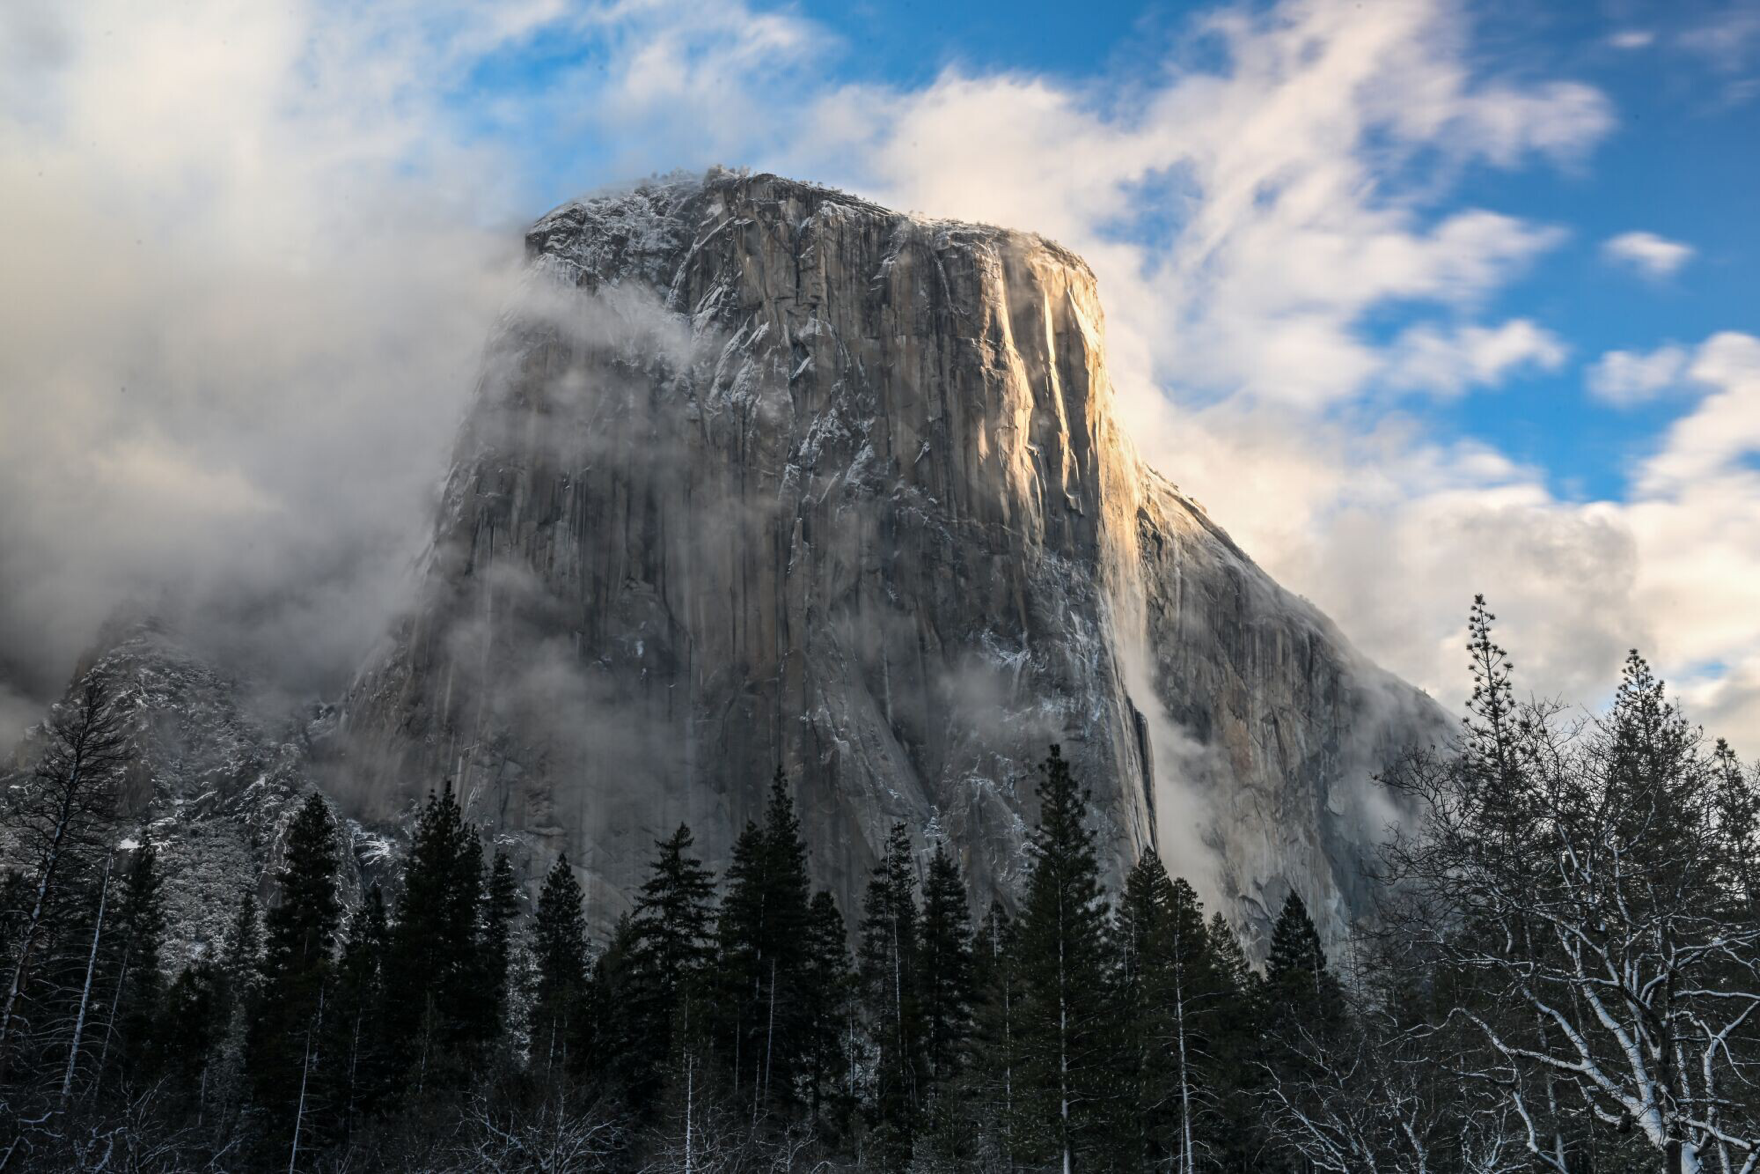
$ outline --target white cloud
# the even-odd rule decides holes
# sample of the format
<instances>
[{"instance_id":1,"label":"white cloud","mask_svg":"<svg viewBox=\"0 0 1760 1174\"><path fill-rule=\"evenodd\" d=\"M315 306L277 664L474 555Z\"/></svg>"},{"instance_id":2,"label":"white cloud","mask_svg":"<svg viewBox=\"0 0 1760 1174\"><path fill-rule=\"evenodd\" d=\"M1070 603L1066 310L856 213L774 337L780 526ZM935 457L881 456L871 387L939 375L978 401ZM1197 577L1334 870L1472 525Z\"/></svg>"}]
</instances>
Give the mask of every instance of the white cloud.
<instances>
[{"instance_id":1,"label":"white cloud","mask_svg":"<svg viewBox=\"0 0 1760 1174\"><path fill-rule=\"evenodd\" d=\"M1528 319L1513 319L1497 327L1467 326L1445 330L1429 323L1405 331L1393 345L1385 383L1397 390L1419 390L1445 397L1457 396L1473 386L1496 386L1523 369L1557 370L1563 363L1569 350L1555 335Z\"/></svg>"},{"instance_id":2,"label":"white cloud","mask_svg":"<svg viewBox=\"0 0 1760 1174\"><path fill-rule=\"evenodd\" d=\"M195 581L200 599L297 584L305 618L277 618L283 647L359 645L378 613L333 602L384 591L426 498L498 291L495 281L534 167L590 184L662 167L747 162L841 184L899 206L1039 230L1084 253L1100 276L1121 408L1141 447L1283 580L1331 612L1365 651L1452 703L1463 695L1461 618L1473 590L1491 591L1528 687L1593 699L1635 643L1731 720L1760 712L1760 626L1760 544L1741 438L1751 424L1747 344L1731 335L1694 349L1686 376L1708 392L1639 471L1631 503L1561 502L1540 474L1483 445L1439 443L1385 403L1390 383L1446 395L1562 363L1565 347L1540 320L1483 321L1500 291L1565 239L1565 229L1453 198L1466 165L1577 167L1614 123L1606 97L1569 78L1523 83L1477 72L1470 25L1445 0L1303 0L1212 15L1156 75L1096 79L1088 89L1032 75L951 70L919 89L835 85L822 74L835 40L812 20L730 4L584 3L266 6L210 0L190 11L121 4L0 8L0 212L6 219L0 359L0 539L10 558L0 655L58 664L125 590ZM465 104L460 81L540 34L584 42L583 63ZM1653 379L1603 360L1596 368L1613 398L1650 394ZM1390 347L1369 328L1388 309L1414 322Z\"/></svg>"},{"instance_id":3,"label":"white cloud","mask_svg":"<svg viewBox=\"0 0 1760 1174\"><path fill-rule=\"evenodd\" d=\"M1623 50L1633 50L1645 48L1653 44L1656 38L1652 30L1634 28L1619 31L1609 36L1608 43L1615 48Z\"/></svg>"},{"instance_id":4,"label":"white cloud","mask_svg":"<svg viewBox=\"0 0 1760 1174\"><path fill-rule=\"evenodd\" d=\"M1628 266L1648 277L1663 278L1675 274L1696 252L1691 246L1646 231L1631 231L1608 239L1602 246L1603 254L1611 261Z\"/></svg>"},{"instance_id":5,"label":"white cloud","mask_svg":"<svg viewBox=\"0 0 1760 1174\"><path fill-rule=\"evenodd\" d=\"M1607 352L1588 371L1586 377L1587 388L1593 396L1615 406L1627 407L1651 401L1666 393L1682 390L1686 383L1690 354L1685 348L1670 344L1647 353L1619 350Z\"/></svg>"},{"instance_id":6,"label":"white cloud","mask_svg":"<svg viewBox=\"0 0 1760 1174\"><path fill-rule=\"evenodd\" d=\"M1760 450L1760 337L1726 331L1710 338L1699 348L1687 373L1692 379L1713 389L1692 412L1674 423L1666 433L1661 451L1644 464L1639 485L1648 494L1677 493L1729 478L1760 491L1760 472L1740 466L1741 459ZM1760 492L1753 497L1756 513L1760 515Z\"/></svg>"}]
</instances>

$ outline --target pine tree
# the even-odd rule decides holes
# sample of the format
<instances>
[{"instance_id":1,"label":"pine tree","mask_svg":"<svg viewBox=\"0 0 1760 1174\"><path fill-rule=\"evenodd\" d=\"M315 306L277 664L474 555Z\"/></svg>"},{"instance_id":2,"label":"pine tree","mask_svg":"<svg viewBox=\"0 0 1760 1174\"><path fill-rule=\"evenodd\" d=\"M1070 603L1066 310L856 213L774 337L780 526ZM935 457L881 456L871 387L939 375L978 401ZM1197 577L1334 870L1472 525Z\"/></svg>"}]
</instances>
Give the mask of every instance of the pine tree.
<instances>
[{"instance_id":1,"label":"pine tree","mask_svg":"<svg viewBox=\"0 0 1760 1174\"><path fill-rule=\"evenodd\" d=\"M924 881L918 990L923 1026L926 1090L931 1092L950 1084L957 1076L970 1032L973 997L971 923L964 882L957 863L938 842Z\"/></svg>"},{"instance_id":2,"label":"pine tree","mask_svg":"<svg viewBox=\"0 0 1760 1174\"><path fill-rule=\"evenodd\" d=\"M1327 957L1316 929L1299 894L1291 890L1274 925L1263 985L1270 1031L1285 1035L1302 1032L1323 1036L1340 1024L1343 1013L1343 991L1336 977L1330 972Z\"/></svg>"},{"instance_id":3,"label":"pine tree","mask_svg":"<svg viewBox=\"0 0 1760 1174\"><path fill-rule=\"evenodd\" d=\"M1199 898L1186 880L1170 878L1154 850L1145 854L1127 877L1119 914L1121 962L1119 990L1121 1022L1126 1025L1132 1088L1119 1133L1134 1125L1134 1142L1126 1160L1193 1174L1204 1135L1201 1118L1207 1118L1216 1098L1209 1066L1212 1031L1225 992L1211 949Z\"/></svg>"},{"instance_id":4,"label":"pine tree","mask_svg":"<svg viewBox=\"0 0 1760 1174\"><path fill-rule=\"evenodd\" d=\"M1201 1124L1202 1145L1214 1168L1236 1174L1250 1174L1260 1168L1259 1143L1254 1130L1261 1114L1257 1096L1263 1077L1263 981L1250 965L1238 936L1220 912L1215 912L1205 929L1217 990L1216 1010L1207 1024L1208 1039L1206 1072L1217 1097L1212 1115Z\"/></svg>"},{"instance_id":5,"label":"pine tree","mask_svg":"<svg viewBox=\"0 0 1760 1174\"><path fill-rule=\"evenodd\" d=\"M646 1108L656 1098L666 1075L699 1058L680 1054L704 1029L706 968L711 954L710 928L714 878L692 854L693 834L682 823L671 837L656 844L657 853L637 899L632 919L622 1011L628 1024L625 1090L636 1108Z\"/></svg>"},{"instance_id":6,"label":"pine tree","mask_svg":"<svg viewBox=\"0 0 1760 1174\"><path fill-rule=\"evenodd\" d=\"M821 890L814 895L809 912L805 986L812 993L804 1067L811 1115L821 1130L834 1135L841 1132L851 1107L847 1084L855 978L848 952L846 923L830 893Z\"/></svg>"},{"instance_id":7,"label":"pine tree","mask_svg":"<svg viewBox=\"0 0 1760 1174\"><path fill-rule=\"evenodd\" d=\"M923 1063L923 1147L940 1167L955 1165L970 1157L971 1141L963 1115L961 1072L971 1034L974 993L972 974L972 931L965 887L956 861L939 842L931 857L924 883L917 999L922 1019Z\"/></svg>"},{"instance_id":8,"label":"pine tree","mask_svg":"<svg viewBox=\"0 0 1760 1174\"><path fill-rule=\"evenodd\" d=\"M1024 1067L1023 1100L1030 1104L1031 1123L1041 1148L1067 1171L1105 1151L1109 1101L1117 1095L1117 1042L1111 986L1107 907L1100 882L1093 834L1086 826L1088 795L1074 778L1055 744L1043 764L1037 792L1042 813L1032 843L1033 863L1019 925L1019 962L1026 995L1020 1019Z\"/></svg>"},{"instance_id":9,"label":"pine tree","mask_svg":"<svg viewBox=\"0 0 1760 1174\"><path fill-rule=\"evenodd\" d=\"M332 971L332 955L342 915L338 885L339 849L336 823L324 799L314 791L302 805L289 826L282 866L278 873L279 900L266 917L266 947L261 961L262 995L255 1003L249 1038L247 1066L254 1090L254 1103L267 1114L269 1126L259 1139L272 1150L291 1137L310 1136L303 1128L309 1100L310 1071L317 1056L323 1001Z\"/></svg>"},{"instance_id":10,"label":"pine tree","mask_svg":"<svg viewBox=\"0 0 1760 1174\"><path fill-rule=\"evenodd\" d=\"M920 932L910 838L902 821L892 826L884 855L875 868L865 896L858 951L863 1014L872 1043L878 1051L870 1113L871 1146L884 1170L899 1170L909 1166L919 1125L923 1076L923 1049L918 976Z\"/></svg>"},{"instance_id":11,"label":"pine tree","mask_svg":"<svg viewBox=\"0 0 1760 1174\"><path fill-rule=\"evenodd\" d=\"M494 1036L494 1025L482 978L483 863L481 842L474 828L465 821L449 782L438 795L431 794L416 823L387 959L387 1027L413 1093L460 1084L480 1061L483 1047Z\"/></svg>"},{"instance_id":12,"label":"pine tree","mask_svg":"<svg viewBox=\"0 0 1760 1174\"><path fill-rule=\"evenodd\" d=\"M1000 903L994 901L975 938L973 975L977 997L973 1034L966 1069L976 1123L980 1126L991 1166L1013 1168L1022 1147L1018 1087L1022 1072L1019 1016L1025 997L1018 966L1018 948L1014 923Z\"/></svg>"},{"instance_id":13,"label":"pine tree","mask_svg":"<svg viewBox=\"0 0 1760 1174\"><path fill-rule=\"evenodd\" d=\"M340 1132L344 1141L351 1137L364 1119L381 1110L390 1095L393 1073L391 1062L392 1050L385 1034L386 964L391 935L382 889L375 883L351 918L336 969L335 992L328 1021L324 1052L336 1059L327 1076L327 1098L340 1120Z\"/></svg>"},{"instance_id":14,"label":"pine tree","mask_svg":"<svg viewBox=\"0 0 1760 1174\"><path fill-rule=\"evenodd\" d=\"M166 922L156 851L149 843L138 850L127 875L113 938L118 956L114 966L112 1002L107 1018L111 1026L99 1056L100 1079L108 1062L116 1062L124 1074L139 1074L150 1061L155 1026L164 989L160 958Z\"/></svg>"},{"instance_id":15,"label":"pine tree","mask_svg":"<svg viewBox=\"0 0 1760 1174\"><path fill-rule=\"evenodd\" d=\"M1177 1001L1168 985L1169 933L1173 901L1172 883L1157 854L1151 848L1127 874L1119 905L1116 929L1119 954L1118 998L1128 1049L1124 1058L1129 1094L1121 1099L1117 1138L1123 1165L1162 1166L1168 1125L1168 1110L1176 1106L1168 1092L1172 1081L1163 1042L1176 1033ZM1185 1164L1174 1167L1184 1174Z\"/></svg>"},{"instance_id":16,"label":"pine tree","mask_svg":"<svg viewBox=\"0 0 1760 1174\"><path fill-rule=\"evenodd\" d=\"M166 990L161 1017L153 1027L154 1052L165 1079L165 1090L184 1116L199 1119L205 1106L210 1066L223 1041L224 1019L220 1008L224 982L219 965L208 958L187 965Z\"/></svg>"},{"instance_id":17,"label":"pine tree","mask_svg":"<svg viewBox=\"0 0 1760 1174\"><path fill-rule=\"evenodd\" d=\"M507 1029L510 1001L510 970L515 923L519 914L519 888L511 862L505 853L498 850L494 856L483 904L483 949L484 981L488 998L489 1034L497 1038Z\"/></svg>"},{"instance_id":18,"label":"pine tree","mask_svg":"<svg viewBox=\"0 0 1760 1174\"><path fill-rule=\"evenodd\" d=\"M545 878L531 927L531 947L537 974L531 1037L533 1067L547 1074L566 1070L575 1033L583 1026L579 1022L587 975L587 944L582 891L565 854L558 859Z\"/></svg>"},{"instance_id":19,"label":"pine tree","mask_svg":"<svg viewBox=\"0 0 1760 1174\"><path fill-rule=\"evenodd\" d=\"M788 1110L795 1105L795 1081L806 1046L811 994L804 986L810 886L806 866L806 850L785 775L779 768L774 778L763 828L748 824L735 846L717 929L720 968L722 972L721 1018L732 1037L728 1055L734 1066L733 1085L752 1104L754 1120L767 1109Z\"/></svg>"}]
</instances>

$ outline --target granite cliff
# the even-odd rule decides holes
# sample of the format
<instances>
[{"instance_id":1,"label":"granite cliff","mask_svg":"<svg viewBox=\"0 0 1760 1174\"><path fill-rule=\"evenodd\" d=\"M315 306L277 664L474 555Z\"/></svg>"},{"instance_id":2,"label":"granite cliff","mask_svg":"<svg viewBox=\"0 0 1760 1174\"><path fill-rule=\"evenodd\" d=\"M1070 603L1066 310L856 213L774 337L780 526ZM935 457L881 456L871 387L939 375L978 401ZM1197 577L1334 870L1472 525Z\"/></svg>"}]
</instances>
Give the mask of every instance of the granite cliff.
<instances>
[{"instance_id":1,"label":"granite cliff","mask_svg":"<svg viewBox=\"0 0 1760 1174\"><path fill-rule=\"evenodd\" d=\"M530 229L524 293L497 330L457 448L414 607L341 705L341 758L328 766L367 818L391 819L441 779L452 778L479 821L530 846L534 868L565 851L580 871L598 920L621 912L657 837L684 820L718 866L781 764L791 778L819 877L853 913L877 847L894 819L956 845L981 897L1009 893L1025 866L1035 764L1057 740L1091 790L1107 868L1115 877L1149 844L1229 903L1250 936L1293 884L1335 934L1359 903L1358 863L1392 808L1370 778L1402 743L1431 739L1447 722L1430 700L1367 663L1321 614L1271 581L1198 507L1140 461L1114 415L1095 278L1078 256L1032 234L904 216L834 190L772 177L715 172L561 206Z\"/></svg>"}]
</instances>

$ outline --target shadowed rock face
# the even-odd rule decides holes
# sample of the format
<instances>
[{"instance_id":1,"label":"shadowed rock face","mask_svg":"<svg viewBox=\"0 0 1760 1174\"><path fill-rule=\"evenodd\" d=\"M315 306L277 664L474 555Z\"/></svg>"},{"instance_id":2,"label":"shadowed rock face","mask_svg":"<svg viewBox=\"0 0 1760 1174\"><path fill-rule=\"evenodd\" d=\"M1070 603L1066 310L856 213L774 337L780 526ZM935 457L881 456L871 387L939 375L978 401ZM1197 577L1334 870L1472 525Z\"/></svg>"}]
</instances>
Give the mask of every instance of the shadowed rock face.
<instances>
[{"instance_id":1,"label":"shadowed rock face","mask_svg":"<svg viewBox=\"0 0 1760 1174\"><path fill-rule=\"evenodd\" d=\"M829 190L773 177L719 174L562 206L531 229L526 293L491 342L482 385L460 436L417 607L347 701L348 773L380 817L449 776L492 830L523 835L542 862L565 851L583 875L596 920L621 912L659 836L688 821L707 860L720 867L780 763L791 779L819 878L852 914L886 829L895 819L956 845L981 897L1010 894L1026 866L1035 765L1057 740L1092 791L1105 865L1115 877L1159 837L1172 869L1207 881L1251 928L1294 884L1334 931L1355 903L1356 859L1390 808L1368 780L1393 748L1439 729L1440 710L1362 660L1322 616L1275 585L1184 497L1142 466L1114 417L1095 280L1080 258L1033 235L907 217Z\"/></svg>"}]
</instances>

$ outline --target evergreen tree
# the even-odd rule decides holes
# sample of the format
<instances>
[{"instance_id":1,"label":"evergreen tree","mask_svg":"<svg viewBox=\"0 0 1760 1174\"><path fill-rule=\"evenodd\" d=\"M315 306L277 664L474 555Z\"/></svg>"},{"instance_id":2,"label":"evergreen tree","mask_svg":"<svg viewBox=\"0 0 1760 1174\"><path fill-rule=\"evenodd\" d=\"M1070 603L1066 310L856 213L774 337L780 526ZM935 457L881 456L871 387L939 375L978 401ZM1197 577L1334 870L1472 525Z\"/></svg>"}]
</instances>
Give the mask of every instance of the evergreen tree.
<instances>
[{"instance_id":1,"label":"evergreen tree","mask_svg":"<svg viewBox=\"0 0 1760 1174\"><path fill-rule=\"evenodd\" d=\"M565 854L558 859L545 878L531 927L531 947L537 976L531 1034L532 1062L538 1070L547 1074L565 1071L574 1034L582 1028L579 1020L587 979L587 944L582 891Z\"/></svg>"},{"instance_id":2,"label":"evergreen tree","mask_svg":"<svg viewBox=\"0 0 1760 1174\"><path fill-rule=\"evenodd\" d=\"M160 1020L153 1026L154 1050L168 1095L185 1116L200 1118L207 1098L210 1065L222 1043L225 1023L221 1010L221 994L224 983L218 964L204 958L185 967L167 989Z\"/></svg>"},{"instance_id":3,"label":"evergreen tree","mask_svg":"<svg viewBox=\"0 0 1760 1174\"><path fill-rule=\"evenodd\" d=\"M467 823L448 782L437 796L432 794L417 820L387 958L386 1022L400 1066L413 1093L460 1084L480 1060L483 1046L494 1034L492 1006L482 979L483 863L481 842L474 828Z\"/></svg>"},{"instance_id":4,"label":"evergreen tree","mask_svg":"<svg viewBox=\"0 0 1760 1174\"><path fill-rule=\"evenodd\" d=\"M222 1014L230 1018L235 1014L242 1016L251 995L258 986L262 971L260 918L255 893L248 889L241 894L227 937L219 977L222 983Z\"/></svg>"},{"instance_id":5,"label":"evergreen tree","mask_svg":"<svg viewBox=\"0 0 1760 1174\"><path fill-rule=\"evenodd\" d=\"M929 862L924 883L917 998L922 1020L924 1139L928 1151L940 1165L958 1164L971 1155L971 1139L962 1116L960 1070L965 1058L972 1027L973 989L971 923L964 883L956 861L939 842Z\"/></svg>"},{"instance_id":6,"label":"evergreen tree","mask_svg":"<svg viewBox=\"0 0 1760 1174\"><path fill-rule=\"evenodd\" d=\"M956 1078L970 1032L973 999L971 921L964 882L958 864L939 841L929 863L923 890L918 996L922 1019L926 1091L934 1091L951 1083Z\"/></svg>"},{"instance_id":7,"label":"evergreen tree","mask_svg":"<svg viewBox=\"0 0 1760 1174\"><path fill-rule=\"evenodd\" d=\"M812 1117L822 1130L840 1134L851 1107L847 1078L850 1061L850 1036L855 981L848 950L846 923L830 893L821 890L814 895L809 911L805 988L812 992L804 1068Z\"/></svg>"},{"instance_id":8,"label":"evergreen tree","mask_svg":"<svg viewBox=\"0 0 1760 1174\"><path fill-rule=\"evenodd\" d=\"M863 1012L870 1039L878 1053L869 1116L873 1150L884 1170L900 1170L909 1165L914 1148L921 1105L923 1050L918 976L920 931L909 833L902 821L892 826L884 855L875 868L865 895L858 954Z\"/></svg>"},{"instance_id":9,"label":"evergreen tree","mask_svg":"<svg viewBox=\"0 0 1760 1174\"><path fill-rule=\"evenodd\" d=\"M1093 834L1086 826L1088 795L1073 777L1059 747L1053 745L1043 765L1037 792L1042 813L1032 842L1033 862L1018 928L1020 969L1026 996L1020 1015L1023 1073L1022 1092L1037 1148L1069 1170L1105 1153L1112 1098L1118 1096L1116 1027L1112 1000L1107 908L1100 882Z\"/></svg>"},{"instance_id":10,"label":"evergreen tree","mask_svg":"<svg viewBox=\"0 0 1760 1174\"><path fill-rule=\"evenodd\" d=\"M1169 1110L1175 1107L1168 1094L1171 1076L1163 1043L1176 1033L1177 1011L1167 974L1173 899L1172 883L1157 854L1151 848L1126 875L1117 918L1119 1012L1123 1020L1128 1047L1124 1059L1129 1094L1120 1100L1121 1118L1117 1132L1120 1153L1126 1167L1140 1163L1152 1168L1168 1163L1162 1162Z\"/></svg>"},{"instance_id":11,"label":"evergreen tree","mask_svg":"<svg viewBox=\"0 0 1760 1174\"><path fill-rule=\"evenodd\" d=\"M1121 1022L1126 1026L1131 1095L1122 1102L1121 1141L1127 1127L1135 1127L1126 1160L1189 1174L1197 1169L1199 1149L1207 1149L1205 1125L1217 1100L1210 1055L1223 999L1228 995L1212 952L1199 898L1186 880L1169 877L1156 852L1147 852L1128 875L1118 917L1121 957L1119 990Z\"/></svg>"},{"instance_id":12,"label":"evergreen tree","mask_svg":"<svg viewBox=\"0 0 1760 1174\"><path fill-rule=\"evenodd\" d=\"M127 876L113 938L118 952L111 1009L108 1018L112 1028L99 1052L101 1057L112 1055L124 1074L139 1074L148 1063L164 988L160 958L166 918L155 849L149 843L138 850ZM106 1065L100 1058L100 1070Z\"/></svg>"},{"instance_id":13,"label":"evergreen tree","mask_svg":"<svg viewBox=\"0 0 1760 1174\"><path fill-rule=\"evenodd\" d=\"M1292 890L1284 902L1273 930L1264 979L1264 996L1269 1030L1282 1035L1303 1032L1322 1036L1340 1024L1343 1014L1343 991L1336 977L1330 972L1327 957L1316 929L1299 894Z\"/></svg>"},{"instance_id":14,"label":"evergreen tree","mask_svg":"<svg viewBox=\"0 0 1760 1174\"><path fill-rule=\"evenodd\" d=\"M972 1107L991 1166L1012 1168L1022 1148L1018 1085L1022 1071L1019 1018L1025 995L1017 963L1018 953L1014 923L1000 903L994 901L975 938L973 977L977 995L972 1042L965 1069Z\"/></svg>"},{"instance_id":15,"label":"evergreen tree","mask_svg":"<svg viewBox=\"0 0 1760 1174\"><path fill-rule=\"evenodd\" d=\"M807 1048L812 994L804 985L807 961L806 945L811 891L806 866L806 850L785 775L779 768L773 780L763 828L748 824L735 846L717 928L720 968L723 975L721 1017L731 1038L729 1057L734 1066L733 1087L749 1100L757 1116L764 1107L786 1110L795 1105L795 1081Z\"/></svg>"},{"instance_id":16,"label":"evergreen tree","mask_svg":"<svg viewBox=\"0 0 1760 1174\"><path fill-rule=\"evenodd\" d=\"M631 925L623 1014L627 1019L626 1091L636 1108L648 1107L659 1092L664 1076L686 1061L677 1048L701 1032L705 1015L704 987L711 948L713 877L690 852L694 837L682 823L670 838L656 843L657 853L637 899Z\"/></svg>"},{"instance_id":17,"label":"evergreen tree","mask_svg":"<svg viewBox=\"0 0 1760 1174\"><path fill-rule=\"evenodd\" d=\"M314 791L300 807L289 827L282 866L277 875L279 898L266 917L266 947L261 961L262 997L255 1001L249 1041L248 1070L254 1090L254 1102L267 1116L268 1126L258 1140L275 1150L289 1138L311 1137L303 1126L311 1106L311 1068L318 1063L323 1001L331 975L332 955L341 915L338 881L338 834L335 821L324 799Z\"/></svg>"},{"instance_id":18,"label":"evergreen tree","mask_svg":"<svg viewBox=\"0 0 1760 1174\"><path fill-rule=\"evenodd\" d=\"M515 923L519 914L519 888L511 862L505 853L498 850L495 854L484 899L482 957L488 1001L488 1035L498 1037L507 1030L510 999L510 970Z\"/></svg>"},{"instance_id":19,"label":"evergreen tree","mask_svg":"<svg viewBox=\"0 0 1760 1174\"><path fill-rule=\"evenodd\" d=\"M329 1101L340 1120L340 1131L344 1142L354 1134L362 1120L381 1110L390 1094L392 1082L391 1048L385 1034L386 960L392 937L381 887L375 884L351 917L338 963L331 1013L328 1018L325 1053L336 1059L328 1075Z\"/></svg>"}]
</instances>

